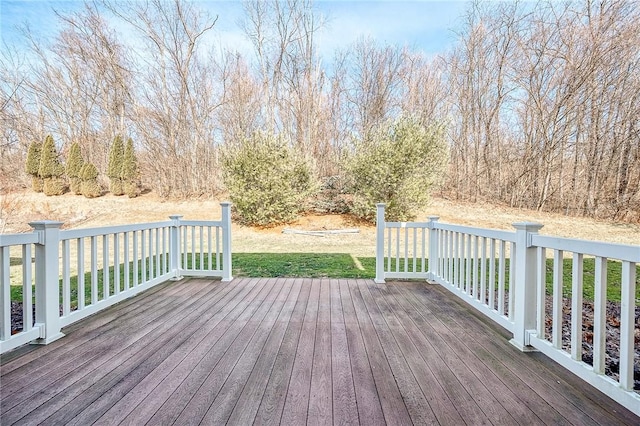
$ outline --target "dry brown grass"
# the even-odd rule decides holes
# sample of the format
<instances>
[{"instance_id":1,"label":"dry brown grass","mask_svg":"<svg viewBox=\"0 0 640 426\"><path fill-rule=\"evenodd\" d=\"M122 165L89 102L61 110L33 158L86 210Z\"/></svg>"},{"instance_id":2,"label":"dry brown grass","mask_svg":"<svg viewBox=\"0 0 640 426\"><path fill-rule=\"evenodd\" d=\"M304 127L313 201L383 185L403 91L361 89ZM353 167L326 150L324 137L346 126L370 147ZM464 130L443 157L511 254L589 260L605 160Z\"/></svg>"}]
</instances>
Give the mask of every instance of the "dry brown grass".
<instances>
[{"instance_id":1,"label":"dry brown grass","mask_svg":"<svg viewBox=\"0 0 640 426\"><path fill-rule=\"evenodd\" d=\"M49 197L27 191L13 195L20 200L20 205L13 209L7 220L5 232L23 232L29 230L28 222L45 219L63 221L65 228L82 228L166 220L171 214L182 214L185 219L216 220L220 218L219 201L214 199L163 200L151 193L134 199L109 195L95 199L88 199L70 194L57 197ZM516 209L496 205L463 203L438 198L434 198L430 206L418 216L421 221L430 215L439 215L442 222L478 227L511 230L514 222L532 221L544 224L541 234L631 244L637 244L640 240L640 226L581 218L572 218L556 214ZM289 252L348 253L358 256L375 256L375 230L373 226L354 222L349 216L331 215L308 215L285 227L294 229L307 230L357 228L361 231L357 234L332 235L323 237L281 233L285 225L267 229L259 229L237 225L233 229L233 249L237 252Z\"/></svg>"}]
</instances>

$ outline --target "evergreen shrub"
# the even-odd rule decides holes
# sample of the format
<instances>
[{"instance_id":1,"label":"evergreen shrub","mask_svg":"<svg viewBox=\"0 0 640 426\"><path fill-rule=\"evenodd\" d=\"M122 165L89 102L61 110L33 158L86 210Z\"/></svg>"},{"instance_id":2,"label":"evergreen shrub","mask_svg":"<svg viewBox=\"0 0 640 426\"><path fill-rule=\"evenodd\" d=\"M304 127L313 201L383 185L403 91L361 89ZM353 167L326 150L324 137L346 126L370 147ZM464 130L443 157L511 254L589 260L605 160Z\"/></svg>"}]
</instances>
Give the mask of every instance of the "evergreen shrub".
<instances>
[{"instance_id":1,"label":"evergreen shrub","mask_svg":"<svg viewBox=\"0 0 640 426\"><path fill-rule=\"evenodd\" d=\"M62 195L66 188L65 180L64 177L65 169L59 160L57 150L52 136L48 135L46 138L42 148L38 174L44 180L43 191L47 196L51 196Z\"/></svg>"},{"instance_id":2,"label":"evergreen shrub","mask_svg":"<svg viewBox=\"0 0 640 426\"><path fill-rule=\"evenodd\" d=\"M132 139L129 138L125 147L123 161L121 169L121 175L120 175L123 185L123 192L130 198L136 198L139 194L139 173L137 160Z\"/></svg>"},{"instance_id":3,"label":"evergreen shrub","mask_svg":"<svg viewBox=\"0 0 640 426\"><path fill-rule=\"evenodd\" d=\"M107 175L110 180L110 190L114 195L119 196L124 194L124 188L121 176L122 172L122 166L124 158L124 145L121 136L116 136L110 150L108 164Z\"/></svg>"},{"instance_id":4,"label":"evergreen shrub","mask_svg":"<svg viewBox=\"0 0 640 426\"><path fill-rule=\"evenodd\" d=\"M311 165L291 148L287 142L280 137L268 133L256 132L251 136L227 148L222 154L223 178L233 204L236 220L242 224L262 226L271 226L292 221L297 218L299 213L305 209L305 201L316 189Z\"/></svg>"},{"instance_id":5,"label":"evergreen shrub","mask_svg":"<svg viewBox=\"0 0 640 426\"><path fill-rule=\"evenodd\" d=\"M84 164L84 161L82 157L79 143L75 142L71 146L66 166L66 173L69 179L71 191L77 195L82 195L82 190L81 186L82 182L81 171Z\"/></svg>"},{"instance_id":6,"label":"evergreen shrub","mask_svg":"<svg viewBox=\"0 0 640 426\"><path fill-rule=\"evenodd\" d=\"M97 167L91 163L85 163L81 170L82 183L81 185L82 195L88 198L93 198L97 197L101 195L101 189L97 179L98 175Z\"/></svg>"},{"instance_id":7,"label":"evergreen shrub","mask_svg":"<svg viewBox=\"0 0 640 426\"><path fill-rule=\"evenodd\" d=\"M416 118L403 116L392 123L375 129L367 138L356 142L355 152L347 159L346 170L352 187L353 197L352 213L358 217L371 222L375 222L376 203L386 203L386 219L390 221L407 221L415 219L417 211L428 204L430 190L442 181L448 159L448 151L442 125L425 126Z\"/></svg>"},{"instance_id":8,"label":"evergreen shrub","mask_svg":"<svg viewBox=\"0 0 640 426\"><path fill-rule=\"evenodd\" d=\"M42 149L42 143L38 141L33 141L30 145L28 150L25 168L26 173L32 176L32 189L36 192L43 192L43 180L39 174L40 161Z\"/></svg>"}]
</instances>

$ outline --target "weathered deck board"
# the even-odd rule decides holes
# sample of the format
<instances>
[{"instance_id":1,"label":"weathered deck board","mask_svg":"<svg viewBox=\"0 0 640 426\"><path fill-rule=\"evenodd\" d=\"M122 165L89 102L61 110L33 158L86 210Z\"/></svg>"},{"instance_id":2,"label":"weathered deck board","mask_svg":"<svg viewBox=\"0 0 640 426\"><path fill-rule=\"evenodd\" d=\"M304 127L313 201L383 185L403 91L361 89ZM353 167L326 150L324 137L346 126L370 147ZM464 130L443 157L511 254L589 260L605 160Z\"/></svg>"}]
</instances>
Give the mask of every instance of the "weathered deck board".
<instances>
[{"instance_id":1,"label":"weathered deck board","mask_svg":"<svg viewBox=\"0 0 640 426\"><path fill-rule=\"evenodd\" d=\"M375 425L384 424L384 416L368 356L366 350L360 327L356 315L350 291L348 282L342 280L340 283L340 292L347 339L348 352L350 360L355 391L358 413L358 418L361 424L370 425Z\"/></svg>"},{"instance_id":2,"label":"weathered deck board","mask_svg":"<svg viewBox=\"0 0 640 426\"><path fill-rule=\"evenodd\" d=\"M332 402L333 398L332 389L332 361L331 357L332 353L331 332L330 299L330 283L328 279L322 279L320 282L320 294L317 319L311 382L309 394L309 405L307 417L307 424L320 425L332 424L333 418L333 409Z\"/></svg>"},{"instance_id":3,"label":"weathered deck board","mask_svg":"<svg viewBox=\"0 0 640 426\"><path fill-rule=\"evenodd\" d=\"M394 297L384 298L402 325L406 328L418 350L429 364L438 384L443 388L442 397L450 399L452 404L463 409L464 404L475 402L486 415L490 419L500 418L502 424L517 424L516 418L523 420L527 419L527 412L518 411L515 398L509 399L510 395L503 397L504 392L495 393L495 388L489 388L484 384L493 381L501 383L497 377L483 374L486 370L481 366L476 371L473 357L461 357L458 350L448 350L448 344L444 337L434 331L429 322L438 321L424 309L415 309L408 298L396 287L390 287L386 293ZM508 411L505 406L511 407ZM512 413L519 417L513 417ZM516 405L515 409L511 408Z\"/></svg>"},{"instance_id":4,"label":"weathered deck board","mask_svg":"<svg viewBox=\"0 0 640 426\"><path fill-rule=\"evenodd\" d=\"M135 410L138 419L149 418L168 397L173 390L194 367L196 362L200 360L211 348L242 310L237 306L242 306L242 301L251 294L255 294L257 281L253 281L250 285L241 285L234 291L229 292L218 302L224 306L217 312L215 306L211 309L210 318L200 332L195 334L151 373L133 387L126 398L122 398L109 408L99 419L99 423L107 425L119 423Z\"/></svg>"},{"instance_id":5,"label":"weathered deck board","mask_svg":"<svg viewBox=\"0 0 640 426\"><path fill-rule=\"evenodd\" d=\"M459 424L464 423L463 417L467 419L473 419L473 424L488 424L488 419L482 412L475 399L469 395L451 371L443 365L443 361L419 333L418 328L411 328L411 321L407 318L402 318L402 312L394 303L391 297L387 297L382 293L381 286L372 287L371 291L378 306L395 337L397 342L409 365L438 422L448 424ZM422 354L430 354L425 361ZM398 311L397 318L393 310Z\"/></svg>"},{"instance_id":6,"label":"weathered deck board","mask_svg":"<svg viewBox=\"0 0 640 426\"><path fill-rule=\"evenodd\" d=\"M230 283L201 279L190 279L162 285L64 329L66 337L44 347L24 347L3 357L1 368L1 424L169 424L409 424L413 423L470 424L638 424L639 418L580 381L540 354L522 354L508 343L508 333L470 310L438 286L412 282L401 282L378 285L369 280L275 279L237 279Z\"/></svg>"},{"instance_id":7,"label":"weathered deck board","mask_svg":"<svg viewBox=\"0 0 640 426\"><path fill-rule=\"evenodd\" d=\"M331 358L333 410L333 422L339 424L357 424L359 421L350 356L340 290L340 284L338 280L331 280L330 285L331 296L330 300L331 306Z\"/></svg>"},{"instance_id":8,"label":"weathered deck board","mask_svg":"<svg viewBox=\"0 0 640 426\"><path fill-rule=\"evenodd\" d=\"M519 398L545 423L610 424L616 424L617 420L612 417L606 408L611 400L598 392L593 390L586 384L575 380L572 376L540 354L530 354L526 357L505 343L507 339L475 339L471 332L490 335L495 331L490 322L476 321L474 316L465 315L468 311L460 304L452 305L455 309L444 311L439 302L448 301L448 295L442 293L442 289L436 287L437 292L429 292L429 298L434 301L430 306L432 313L447 323L447 328L452 332L450 342L464 342L470 351L478 355L482 361L479 367L486 371L486 365L493 365L497 376L519 396L524 392L533 392L529 398ZM425 299L414 293L412 297L425 307ZM414 286L413 288L424 294L424 288ZM639 421L633 414L628 413L635 422ZM566 381L574 383L574 386L566 386ZM585 403L584 396L589 395L589 402ZM599 405L601 400L606 401L605 405ZM489 383L497 383L494 379Z\"/></svg>"},{"instance_id":9,"label":"weathered deck board","mask_svg":"<svg viewBox=\"0 0 640 426\"><path fill-rule=\"evenodd\" d=\"M281 417L282 424L297 424L304 423L307 418L313 362L313 357L315 346L315 339L317 324L318 307L320 294L320 280L314 280L309 284L311 288L301 332L300 338L296 350L296 354L289 382L289 385L282 416Z\"/></svg>"},{"instance_id":10,"label":"weathered deck board","mask_svg":"<svg viewBox=\"0 0 640 426\"><path fill-rule=\"evenodd\" d=\"M311 288L311 284L309 280L304 280L292 317L287 326L284 338L275 360L272 371L268 378L267 386L261 399L257 414L254 423L258 425L279 424L285 402L290 379L304 318L305 312L309 298ZM262 374L260 371L256 374Z\"/></svg>"},{"instance_id":11,"label":"weathered deck board","mask_svg":"<svg viewBox=\"0 0 640 426\"><path fill-rule=\"evenodd\" d=\"M411 423L410 416L399 389L385 353L376 332L375 326L367 310L363 297L356 281L353 280L349 282L349 288L364 342L365 347L370 364L383 413L385 420L388 424L407 424Z\"/></svg>"}]
</instances>

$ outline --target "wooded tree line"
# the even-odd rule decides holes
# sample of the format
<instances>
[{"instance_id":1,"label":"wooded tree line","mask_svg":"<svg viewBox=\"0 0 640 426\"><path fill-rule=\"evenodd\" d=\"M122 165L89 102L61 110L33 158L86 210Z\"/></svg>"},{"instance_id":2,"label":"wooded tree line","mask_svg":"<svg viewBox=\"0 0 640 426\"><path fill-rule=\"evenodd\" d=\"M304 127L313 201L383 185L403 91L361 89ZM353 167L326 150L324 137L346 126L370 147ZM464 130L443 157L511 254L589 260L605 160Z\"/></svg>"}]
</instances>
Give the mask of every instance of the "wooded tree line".
<instances>
[{"instance_id":1,"label":"wooded tree line","mask_svg":"<svg viewBox=\"0 0 640 426\"><path fill-rule=\"evenodd\" d=\"M29 144L53 133L63 157L76 141L87 159L106 177L110 143L117 134L135 140L144 184L163 196L195 196L222 191L221 148L239 143L259 130L280 135L313 163L319 178L342 174L344 161L379 125L402 115L412 116L426 125L443 124L450 149L450 166L441 192L459 199L505 203L514 206L634 221L640 220L640 32L636 30L640 9L637 2L617 1L471 3L457 30L458 39L452 50L433 58L409 47L384 45L366 37L325 59L319 56L316 38L329 27L310 0L245 1L242 29L253 47L253 56L215 45L217 17L204 13L197 4L179 0L119 1L105 0L88 4L79 12L59 15L60 31L52 41L39 40L26 28L27 52L5 45L0 70L2 176L25 176L21 171Z\"/></svg>"},{"instance_id":2,"label":"wooded tree line","mask_svg":"<svg viewBox=\"0 0 640 426\"><path fill-rule=\"evenodd\" d=\"M462 198L498 200L513 206L560 211L570 214L639 221L640 214L640 33L637 29L640 4L626 1L588 1L563 3L502 3L476 6L469 11L460 40L454 51L443 60L449 95L452 157L449 179L451 192Z\"/></svg>"}]
</instances>

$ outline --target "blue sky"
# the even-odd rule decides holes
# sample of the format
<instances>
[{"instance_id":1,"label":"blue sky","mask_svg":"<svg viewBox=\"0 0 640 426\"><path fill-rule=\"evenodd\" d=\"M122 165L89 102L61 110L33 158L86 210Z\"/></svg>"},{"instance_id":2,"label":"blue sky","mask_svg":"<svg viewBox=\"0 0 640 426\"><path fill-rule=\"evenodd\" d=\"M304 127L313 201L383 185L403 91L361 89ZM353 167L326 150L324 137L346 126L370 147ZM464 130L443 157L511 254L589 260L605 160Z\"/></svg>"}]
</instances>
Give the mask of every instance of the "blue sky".
<instances>
[{"instance_id":1,"label":"blue sky","mask_svg":"<svg viewBox=\"0 0 640 426\"><path fill-rule=\"evenodd\" d=\"M318 48L322 57L329 59L337 48L345 48L362 36L369 36L381 43L405 45L422 50L430 56L444 51L451 46L456 37L452 30L460 25L459 17L463 14L467 6L466 1L416 0L411 1L377 0L338 1L316 0L315 4L321 14L327 18L327 25L317 36ZM0 0L0 34L5 42L11 44L18 40L14 25L27 22L40 38L50 38L56 31L56 18L52 10L69 11L82 7L82 2L75 0L59 1L37 0ZM211 14L219 16L214 35L222 46L230 46L241 51L250 49L250 45L245 39L237 23L242 16L242 9L239 1L224 1L196 0L202 6L207 8Z\"/></svg>"}]
</instances>

